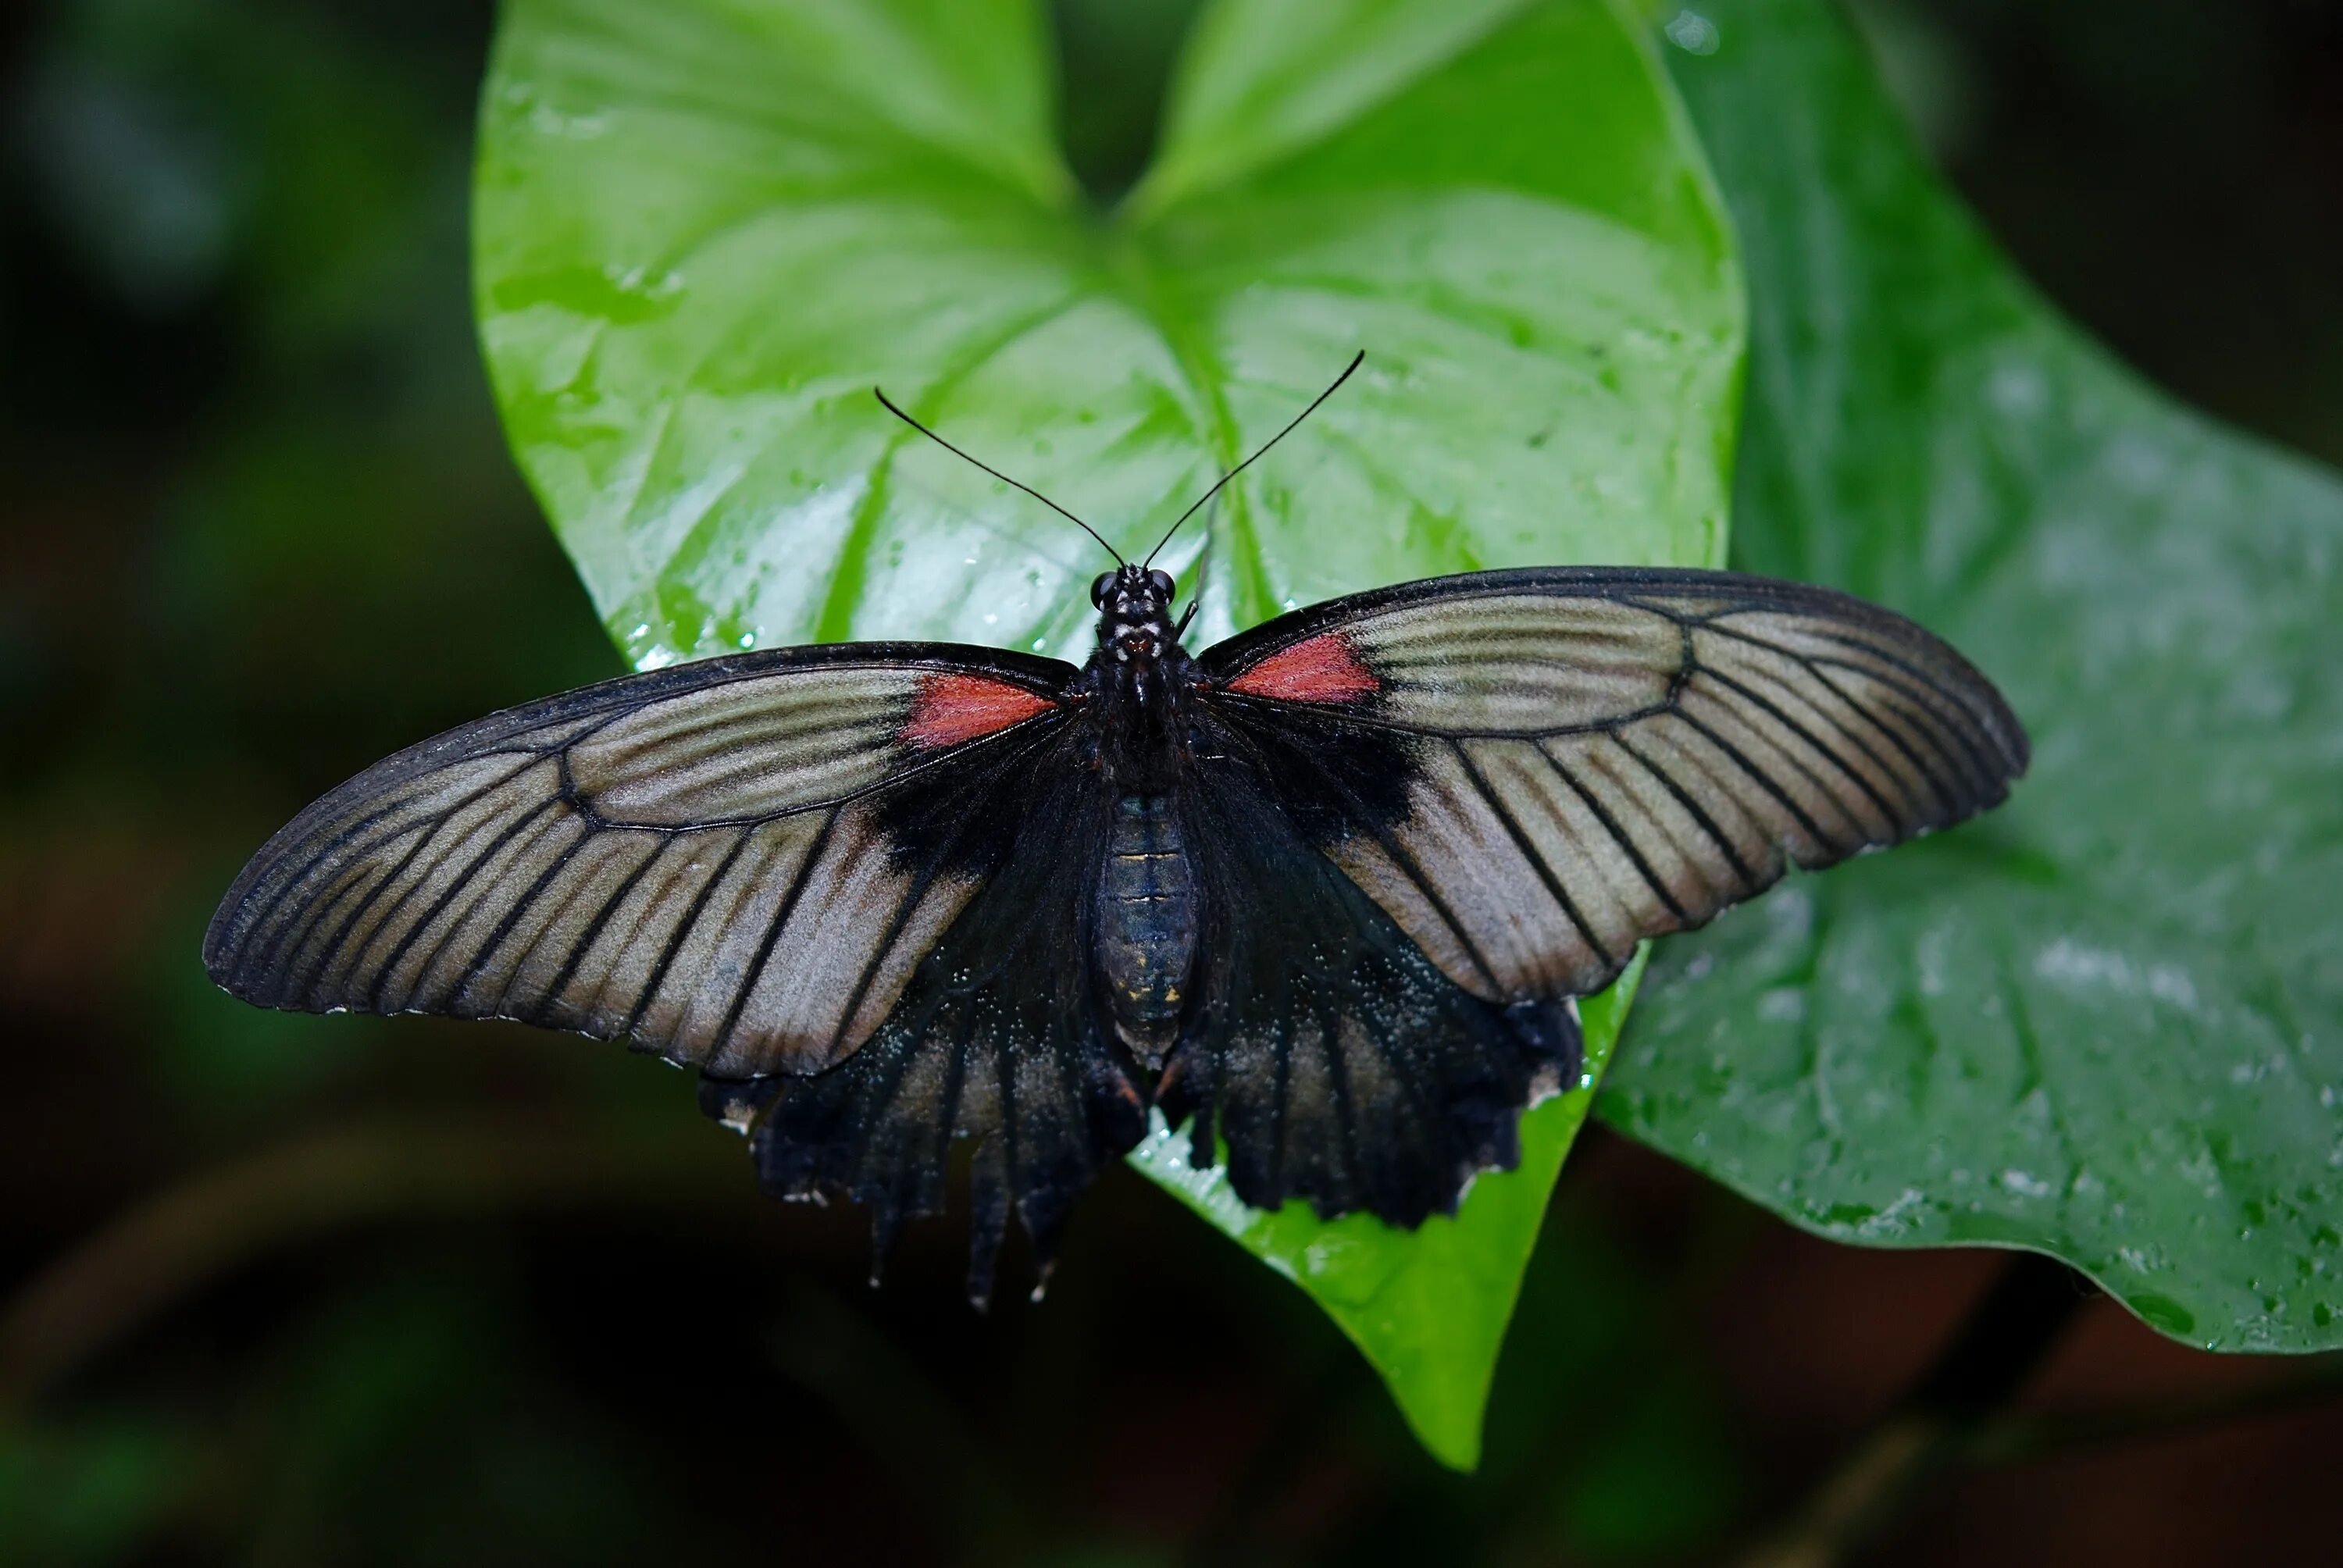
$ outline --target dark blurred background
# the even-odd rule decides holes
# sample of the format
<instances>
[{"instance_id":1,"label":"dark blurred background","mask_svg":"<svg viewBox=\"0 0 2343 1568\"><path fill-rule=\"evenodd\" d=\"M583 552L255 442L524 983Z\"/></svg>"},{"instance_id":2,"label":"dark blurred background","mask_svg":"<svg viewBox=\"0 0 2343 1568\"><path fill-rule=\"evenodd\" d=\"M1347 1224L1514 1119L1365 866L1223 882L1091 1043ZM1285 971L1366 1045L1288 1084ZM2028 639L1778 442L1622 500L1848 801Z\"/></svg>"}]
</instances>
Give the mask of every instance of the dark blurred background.
<instances>
[{"instance_id":1,"label":"dark blurred background","mask_svg":"<svg viewBox=\"0 0 2343 1568\"><path fill-rule=\"evenodd\" d=\"M1302 1298L1122 1171L1082 1208L1047 1305L964 1309L953 1225L915 1231L880 1294L866 1291L859 1217L761 1202L739 1145L697 1116L686 1078L605 1046L499 1027L266 1016L213 993L195 958L211 901L266 831L357 766L439 727L619 668L503 447L471 341L464 237L471 121L491 15L467 0L61 0L0 11L0 1563L1056 1561L1710 1562L1800 1503L1922 1373L2004 1261L1995 1253L1865 1253L1811 1241L1622 1140L1591 1131L1564 1176L1499 1378L1484 1472L1451 1477L1416 1451L1363 1366ZM2343 462L2343 7L2304 0L1906 0L1862 18L1922 134L2018 262L2063 307L2177 394L2309 454ZM1877 1563L2305 1561L2333 1550L2343 1407L2303 1392L2315 1364L2200 1357L2087 1301L2011 1413L1920 1490L1867 1553ZM1094 188L1113 189L1145 156L1157 49L1184 7L1086 0L1061 12L1071 146Z\"/></svg>"}]
</instances>

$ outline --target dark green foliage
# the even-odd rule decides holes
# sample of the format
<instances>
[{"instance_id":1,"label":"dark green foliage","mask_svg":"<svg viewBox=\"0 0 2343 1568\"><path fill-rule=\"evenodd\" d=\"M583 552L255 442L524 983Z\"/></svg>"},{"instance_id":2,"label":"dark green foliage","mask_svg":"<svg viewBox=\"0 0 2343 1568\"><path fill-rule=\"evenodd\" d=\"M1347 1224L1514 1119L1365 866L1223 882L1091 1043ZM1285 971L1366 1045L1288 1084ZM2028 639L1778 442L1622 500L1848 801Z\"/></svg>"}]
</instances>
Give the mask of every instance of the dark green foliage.
<instances>
[{"instance_id":1,"label":"dark green foliage","mask_svg":"<svg viewBox=\"0 0 2343 1568\"><path fill-rule=\"evenodd\" d=\"M1711 6L1720 46L1674 60L1736 213L1751 274L1755 331L1735 515L1736 564L1839 586L1896 606L1976 653L2035 735L2036 769L2005 811L1972 828L1793 887L1696 938L1666 945L1602 1105L1604 1118L1824 1235L1877 1246L1984 1243L2039 1248L2082 1268L2157 1329L2210 1349L2299 1352L2343 1345L2343 484L2161 399L2044 307L1924 168L1845 29L1816 0L1737 0Z\"/></svg>"}]
</instances>

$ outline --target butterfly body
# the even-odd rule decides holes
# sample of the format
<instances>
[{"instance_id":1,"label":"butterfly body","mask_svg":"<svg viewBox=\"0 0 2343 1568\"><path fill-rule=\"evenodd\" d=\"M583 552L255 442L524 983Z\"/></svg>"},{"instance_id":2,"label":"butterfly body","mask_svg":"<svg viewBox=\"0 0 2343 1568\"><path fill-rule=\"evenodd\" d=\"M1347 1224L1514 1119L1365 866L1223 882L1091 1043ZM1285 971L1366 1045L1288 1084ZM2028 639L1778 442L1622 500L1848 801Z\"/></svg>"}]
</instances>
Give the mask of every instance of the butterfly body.
<instances>
[{"instance_id":1,"label":"butterfly body","mask_svg":"<svg viewBox=\"0 0 2343 1568\"><path fill-rule=\"evenodd\" d=\"M1170 612L1172 586L1168 574L1130 566L1097 578L1091 598L1100 612L1097 648L1072 687L1085 695L1085 714L1098 765L1111 787L1128 793L1153 797L1175 788L1188 761L1192 740L1187 721L1192 666Z\"/></svg>"},{"instance_id":2,"label":"butterfly body","mask_svg":"<svg viewBox=\"0 0 2343 1568\"><path fill-rule=\"evenodd\" d=\"M1402 1226L1453 1210L1476 1173L1514 1163L1520 1112L1580 1073L1574 1000L1610 982L1644 939L1696 926L1785 874L1955 823L1999 801L2026 762L2025 734L1992 687L1953 649L1904 618L1832 591L1720 572L1533 568L1404 583L1300 610L1191 656L1166 575L1140 567L1099 579L1099 642L1084 666L955 644L875 644L775 649L630 676L493 716L391 757L317 801L262 848L224 900L205 940L207 969L231 992L266 1006L504 1018L622 1040L701 1072L703 1105L749 1137L763 1186L781 1197L841 1196L870 1205L881 1249L903 1220L941 1208L954 1145L970 1147L971 1295L990 1293L994 1251L1012 1213L1046 1257L1076 1196L1161 1113L1256 1207L1302 1199L1328 1216L1364 1210Z\"/></svg>"}]
</instances>

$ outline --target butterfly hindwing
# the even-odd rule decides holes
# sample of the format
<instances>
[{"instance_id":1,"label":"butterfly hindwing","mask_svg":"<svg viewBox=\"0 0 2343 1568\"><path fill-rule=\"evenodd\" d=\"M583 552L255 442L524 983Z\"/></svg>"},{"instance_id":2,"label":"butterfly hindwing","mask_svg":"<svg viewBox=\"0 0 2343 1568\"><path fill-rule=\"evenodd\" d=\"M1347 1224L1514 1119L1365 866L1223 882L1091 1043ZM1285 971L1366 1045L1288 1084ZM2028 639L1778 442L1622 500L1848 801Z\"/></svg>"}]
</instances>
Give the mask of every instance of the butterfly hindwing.
<instances>
[{"instance_id":1,"label":"butterfly hindwing","mask_svg":"<svg viewBox=\"0 0 2343 1568\"><path fill-rule=\"evenodd\" d=\"M1146 1130L1146 1089L1101 1014L1091 950L1091 899L1111 803L1092 773L1062 754L1049 754L1012 785L934 803L938 815L962 817L973 839L995 846L999 856L987 880L919 965L892 1013L851 1058L816 1077L704 1086L703 1104L749 1135L764 1187L779 1197L841 1196L870 1207L880 1255L902 1221L942 1209L948 1160L955 1139L973 1140L970 1296L980 1304L990 1293L994 1252L1013 1211L1045 1265L1072 1201L1111 1160L1135 1145Z\"/></svg>"},{"instance_id":2,"label":"butterfly hindwing","mask_svg":"<svg viewBox=\"0 0 2343 1568\"><path fill-rule=\"evenodd\" d=\"M1214 721L1273 759L1268 788L1306 821L1311 837L1453 980L1495 1002L1589 994L1617 976L1642 939L1697 926L1782 877L1964 819L1998 802L2027 760L2024 733L1988 682L1945 643L1901 617L1828 590L1721 572L1554 568L1433 579L1330 602L1272 622L1208 650L1199 660L1202 700ZM1368 745L1381 748L1375 764L1344 769L1328 761Z\"/></svg>"},{"instance_id":3,"label":"butterfly hindwing","mask_svg":"<svg viewBox=\"0 0 2343 1568\"><path fill-rule=\"evenodd\" d=\"M848 1057L888 1013L920 958L981 887L996 847L957 835L961 818L904 806L979 790L1063 729L1067 665L976 649L848 645L727 658L617 679L491 717L397 754L320 799L262 849L227 894L206 937L205 960L214 980L248 1001L307 1010L411 1011L505 1018L618 1039L725 1076L816 1070Z\"/></svg>"},{"instance_id":4,"label":"butterfly hindwing","mask_svg":"<svg viewBox=\"0 0 2343 1568\"><path fill-rule=\"evenodd\" d=\"M1517 1111L1578 1076L1581 1052L1575 1006L1567 998L1493 1003L1457 984L1312 841L1325 796L1297 787L1279 749L1312 751L1312 767L1356 773L1363 789L1383 775L1372 736L1346 755L1290 734L1266 739L1225 733L1189 779L1183 833L1194 857L1204 917L1195 1009L1160 1086L1160 1103L1172 1125L1190 1121L1199 1163L1212 1160L1215 1135L1226 1143L1230 1182L1247 1204L1269 1209L1299 1196L1330 1217L1363 1209L1396 1225L1413 1226L1433 1212L1451 1212L1473 1173L1518 1161Z\"/></svg>"}]
</instances>

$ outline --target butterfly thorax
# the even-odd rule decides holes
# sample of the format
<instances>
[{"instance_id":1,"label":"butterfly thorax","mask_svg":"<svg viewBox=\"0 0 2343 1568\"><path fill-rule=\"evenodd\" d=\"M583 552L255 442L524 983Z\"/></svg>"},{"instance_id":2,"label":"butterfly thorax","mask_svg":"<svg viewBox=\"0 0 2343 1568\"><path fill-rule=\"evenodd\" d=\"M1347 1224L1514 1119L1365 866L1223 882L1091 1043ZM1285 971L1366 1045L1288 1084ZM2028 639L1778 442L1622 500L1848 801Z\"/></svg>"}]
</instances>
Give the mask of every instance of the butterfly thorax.
<instances>
[{"instance_id":1,"label":"butterfly thorax","mask_svg":"<svg viewBox=\"0 0 2343 1568\"><path fill-rule=\"evenodd\" d=\"M1170 613L1171 580L1164 573L1129 566L1098 579L1092 597L1101 611L1097 649L1085 672L1091 687L1100 764L1110 783L1123 792L1158 797L1172 789L1178 778L1186 727L1183 717L1190 662Z\"/></svg>"}]
</instances>

